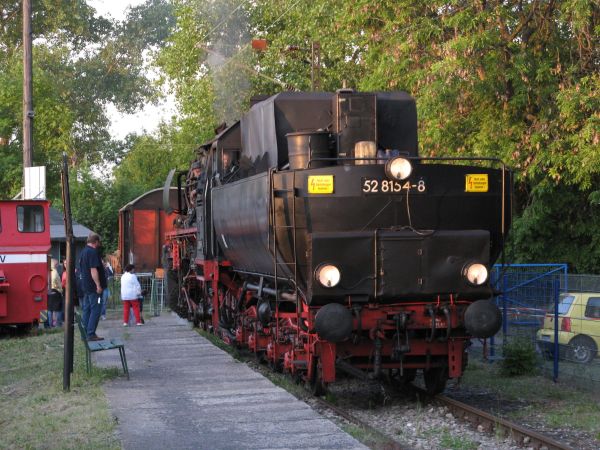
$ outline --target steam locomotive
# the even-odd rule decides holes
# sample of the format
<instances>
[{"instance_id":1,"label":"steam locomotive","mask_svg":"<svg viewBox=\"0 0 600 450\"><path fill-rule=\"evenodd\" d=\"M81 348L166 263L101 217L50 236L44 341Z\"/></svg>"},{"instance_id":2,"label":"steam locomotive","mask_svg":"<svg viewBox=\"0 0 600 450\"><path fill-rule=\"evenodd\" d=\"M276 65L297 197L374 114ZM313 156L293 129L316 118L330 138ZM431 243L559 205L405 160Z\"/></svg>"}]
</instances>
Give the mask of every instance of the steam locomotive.
<instances>
[{"instance_id":1,"label":"steam locomotive","mask_svg":"<svg viewBox=\"0 0 600 450\"><path fill-rule=\"evenodd\" d=\"M342 371L361 378L388 377L396 383L410 383L421 370L429 393L442 392L448 378L460 377L467 363L466 349L472 337L486 338L495 334L501 325L501 315L494 303L489 277L490 269L502 251L511 220L512 174L501 161L488 158L447 158L419 157L417 147L417 116L415 100L404 92L361 92L345 89L332 93L282 92L254 104L246 115L199 148L190 170L170 173L165 185L165 209L169 209L168 191L175 178L178 186L177 228L168 234L163 254L171 307L232 345L244 346L278 370L283 370L312 387L314 394L322 394Z\"/></svg>"}]
</instances>

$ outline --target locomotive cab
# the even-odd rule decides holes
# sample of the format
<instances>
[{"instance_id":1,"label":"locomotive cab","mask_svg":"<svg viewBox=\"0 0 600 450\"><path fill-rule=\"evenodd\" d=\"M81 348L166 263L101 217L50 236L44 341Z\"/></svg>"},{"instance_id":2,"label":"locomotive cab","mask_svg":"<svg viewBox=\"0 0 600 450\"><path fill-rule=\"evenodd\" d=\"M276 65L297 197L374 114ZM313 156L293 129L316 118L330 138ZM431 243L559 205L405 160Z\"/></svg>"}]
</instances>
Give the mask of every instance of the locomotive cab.
<instances>
[{"instance_id":1,"label":"locomotive cab","mask_svg":"<svg viewBox=\"0 0 600 450\"><path fill-rule=\"evenodd\" d=\"M48 202L39 200L0 201L0 325L16 325L24 327L30 327L39 322L41 310L46 310L49 266L50 236Z\"/></svg>"}]
</instances>

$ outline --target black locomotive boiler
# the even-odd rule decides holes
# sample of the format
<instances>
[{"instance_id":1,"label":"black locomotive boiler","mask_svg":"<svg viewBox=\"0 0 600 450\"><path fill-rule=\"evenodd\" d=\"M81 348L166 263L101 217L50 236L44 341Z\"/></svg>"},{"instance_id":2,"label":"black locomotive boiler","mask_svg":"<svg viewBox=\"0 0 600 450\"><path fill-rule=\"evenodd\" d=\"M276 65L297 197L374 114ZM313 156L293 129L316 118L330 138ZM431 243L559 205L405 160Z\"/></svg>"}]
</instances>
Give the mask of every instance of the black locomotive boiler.
<instances>
[{"instance_id":1,"label":"black locomotive boiler","mask_svg":"<svg viewBox=\"0 0 600 450\"><path fill-rule=\"evenodd\" d=\"M179 192L178 228L169 234L164 251L171 305L229 343L249 348L273 366L309 383L317 393L323 391L340 370L362 377L377 378L385 373L400 383L411 381L420 369L430 392L442 391L448 378L461 377L466 363L466 349L471 337L490 337L499 329L501 320L490 285L490 269L502 251L511 220L512 175L499 160L483 158L420 158L417 148L417 113L414 99L404 92L363 93L342 89L335 93L280 93L255 104L245 116L200 147L190 170L177 173Z\"/></svg>"}]
</instances>

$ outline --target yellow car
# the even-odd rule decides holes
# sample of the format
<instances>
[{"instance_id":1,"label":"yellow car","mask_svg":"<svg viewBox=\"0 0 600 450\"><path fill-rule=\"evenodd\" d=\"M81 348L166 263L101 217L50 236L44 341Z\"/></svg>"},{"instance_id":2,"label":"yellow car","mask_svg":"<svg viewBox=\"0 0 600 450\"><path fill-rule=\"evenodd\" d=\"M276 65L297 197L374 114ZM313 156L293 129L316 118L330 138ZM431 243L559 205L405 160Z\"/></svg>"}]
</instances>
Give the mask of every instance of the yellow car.
<instances>
[{"instance_id":1,"label":"yellow car","mask_svg":"<svg viewBox=\"0 0 600 450\"><path fill-rule=\"evenodd\" d=\"M589 363L594 359L600 347L600 293L567 293L560 296L558 308L558 333L559 355L565 359L579 363ZM545 355L553 355L554 349L554 309L545 314L543 327L537 333L537 342L539 347Z\"/></svg>"}]
</instances>

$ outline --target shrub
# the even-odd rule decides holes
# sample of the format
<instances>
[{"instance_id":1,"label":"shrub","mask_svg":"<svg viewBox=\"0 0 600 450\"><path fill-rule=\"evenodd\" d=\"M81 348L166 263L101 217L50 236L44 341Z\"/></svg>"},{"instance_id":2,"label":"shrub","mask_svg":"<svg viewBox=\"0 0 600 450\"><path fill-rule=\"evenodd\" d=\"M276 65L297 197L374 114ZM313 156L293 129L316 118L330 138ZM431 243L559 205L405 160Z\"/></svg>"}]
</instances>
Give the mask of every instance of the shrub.
<instances>
[{"instance_id":1,"label":"shrub","mask_svg":"<svg viewBox=\"0 0 600 450\"><path fill-rule=\"evenodd\" d=\"M538 359L534 343L529 339L521 337L514 337L504 342L503 349L503 358L501 366L501 374L505 376L510 376L533 375L537 374L539 370Z\"/></svg>"}]
</instances>

